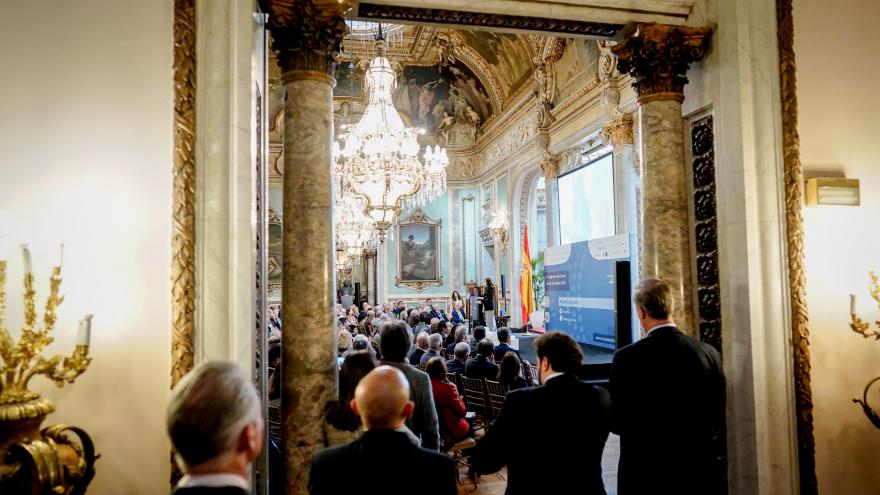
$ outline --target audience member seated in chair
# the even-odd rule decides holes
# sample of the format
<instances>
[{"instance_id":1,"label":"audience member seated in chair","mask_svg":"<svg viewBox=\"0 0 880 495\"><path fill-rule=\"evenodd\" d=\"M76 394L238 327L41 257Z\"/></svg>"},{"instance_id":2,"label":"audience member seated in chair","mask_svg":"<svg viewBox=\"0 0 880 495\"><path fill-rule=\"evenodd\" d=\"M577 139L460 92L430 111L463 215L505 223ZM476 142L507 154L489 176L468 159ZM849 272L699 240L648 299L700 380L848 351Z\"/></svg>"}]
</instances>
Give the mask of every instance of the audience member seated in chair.
<instances>
[{"instance_id":1,"label":"audience member seated in chair","mask_svg":"<svg viewBox=\"0 0 880 495\"><path fill-rule=\"evenodd\" d=\"M538 361L539 375L542 386L519 389L508 393L499 413L485 435L478 443L470 457L474 471L480 474L494 473L506 465L508 469L507 495L555 493L578 493L590 495L604 495L601 461L610 426L610 400L607 392L577 379L575 373L584 357L579 346L569 335L558 332L551 332L534 339L534 345ZM525 446L536 455L523 457L521 450ZM687 476L686 467L682 467L682 476Z\"/></svg>"},{"instance_id":2,"label":"audience member seated in chair","mask_svg":"<svg viewBox=\"0 0 880 495\"><path fill-rule=\"evenodd\" d=\"M453 342L446 345L446 352L447 356L453 355L455 346L457 344L460 342L466 342L467 336L468 331L466 325L459 325L455 327L453 335Z\"/></svg>"},{"instance_id":3,"label":"audience member seated in chair","mask_svg":"<svg viewBox=\"0 0 880 495\"><path fill-rule=\"evenodd\" d=\"M171 440L177 464L185 474L173 492L174 495L249 495L249 465L259 454L265 439L260 400L250 378L235 364L230 362L210 361L199 365L180 380L173 390L166 416L167 431Z\"/></svg>"},{"instance_id":4,"label":"audience member seated in chair","mask_svg":"<svg viewBox=\"0 0 880 495\"><path fill-rule=\"evenodd\" d=\"M486 326L476 326L474 328L469 342L468 342L471 347L471 353L470 357L476 356L476 348L478 343L486 337Z\"/></svg>"},{"instance_id":5,"label":"audience member seated in chair","mask_svg":"<svg viewBox=\"0 0 880 495\"><path fill-rule=\"evenodd\" d=\"M409 364L415 366L419 366L422 356L427 350L429 333L421 330L416 337L416 347L411 350L408 354L407 357Z\"/></svg>"},{"instance_id":6,"label":"audience member seated in chair","mask_svg":"<svg viewBox=\"0 0 880 495\"><path fill-rule=\"evenodd\" d=\"M429 377L426 373L405 363L405 357L411 345L411 335L405 323L400 321L392 321L383 325L380 331L380 353L383 359L380 364L390 365L402 371L406 377L411 387L411 396L415 404L415 409L409 422L410 429L419 438L423 447L438 450L440 446L437 415L433 399Z\"/></svg>"},{"instance_id":7,"label":"audience member seated in chair","mask_svg":"<svg viewBox=\"0 0 880 495\"><path fill-rule=\"evenodd\" d=\"M491 341L487 339L483 339L477 343L477 351L476 355L467 361L464 374L469 378L480 379L489 379L494 380L497 378L499 367L492 360L493 345Z\"/></svg>"},{"instance_id":8,"label":"audience member seated in chair","mask_svg":"<svg viewBox=\"0 0 880 495\"><path fill-rule=\"evenodd\" d=\"M435 357L440 357L440 350L442 343L443 337L440 333L436 333L429 336L428 341L428 349L422 356L418 364L420 368L424 369L429 360Z\"/></svg>"},{"instance_id":9,"label":"audience member seated in chair","mask_svg":"<svg viewBox=\"0 0 880 495\"><path fill-rule=\"evenodd\" d=\"M447 361L447 366L448 372L458 374L464 373L469 354L470 354L470 346L464 342L460 342L455 345L453 353L454 358Z\"/></svg>"},{"instance_id":10,"label":"audience member seated in chair","mask_svg":"<svg viewBox=\"0 0 880 495\"><path fill-rule=\"evenodd\" d=\"M409 399L410 386L401 370L387 366L380 366L368 374L357 387L352 407L361 418L366 430L361 437L349 444L322 450L312 457L309 479L309 490L312 495L336 494L354 491L362 495L376 494L401 495L455 495L457 491L455 462L450 456L412 445L401 430L407 418L413 413L414 404ZM357 479L358 475L368 476L368 479Z\"/></svg>"},{"instance_id":11,"label":"audience member seated in chair","mask_svg":"<svg viewBox=\"0 0 880 495\"><path fill-rule=\"evenodd\" d=\"M509 351L502 357L499 367L499 371L497 379L501 384L506 386L510 390L528 387L528 383L522 375L522 370L521 363L517 355L513 352Z\"/></svg>"},{"instance_id":12,"label":"audience member seated in chair","mask_svg":"<svg viewBox=\"0 0 880 495\"><path fill-rule=\"evenodd\" d=\"M447 370L446 365L442 358L436 357L429 360L426 366L426 370L431 380L433 394L438 415L440 435L443 442L442 450L446 451L459 441L467 437L470 430L470 425L466 419L467 410L455 384L446 379Z\"/></svg>"},{"instance_id":13,"label":"audience member seated in chair","mask_svg":"<svg viewBox=\"0 0 880 495\"><path fill-rule=\"evenodd\" d=\"M339 395L338 400L329 402L326 407L323 425L324 439L324 446L331 446L350 442L358 437L363 431L360 419L351 408L350 404L354 397L355 390L357 385L363 377L377 366L371 354L367 351L355 351L348 353L339 371Z\"/></svg>"},{"instance_id":14,"label":"audience member seated in chair","mask_svg":"<svg viewBox=\"0 0 880 495\"><path fill-rule=\"evenodd\" d=\"M493 355L495 362L500 363L502 359L507 352L514 352L519 358L519 351L514 349L509 345L510 335L510 330L507 328L500 328L497 333L499 344L494 348Z\"/></svg>"},{"instance_id":15,"label":"audience member seated in chair","mask_svg":"<svg viewBox=\"0 0 880 495\"><path fill-rule=\"evenodd\" d=\"M462 300L454 301L454 308L451 317L451 322L456 325L463 324L466 322L466 316L462 308Z\"/></svg>"}]
</instances>

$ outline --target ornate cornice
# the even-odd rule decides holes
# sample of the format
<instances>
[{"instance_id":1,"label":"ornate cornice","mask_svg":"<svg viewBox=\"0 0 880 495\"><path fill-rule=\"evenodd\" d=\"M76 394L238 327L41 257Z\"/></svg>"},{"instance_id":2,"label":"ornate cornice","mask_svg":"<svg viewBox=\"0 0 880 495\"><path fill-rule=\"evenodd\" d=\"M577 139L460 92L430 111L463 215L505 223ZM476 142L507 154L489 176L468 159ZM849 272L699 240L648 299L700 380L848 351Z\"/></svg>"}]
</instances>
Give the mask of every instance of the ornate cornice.
<instances>
[{"instance_id":1,"label":"ornate cornice","mask_svg":"<svg viewBox=\"0 0 880 495\"><path fill-rule=\"evenodd\" d=\"M272 48L285 79L317 79L316 73L332 79L343 38L348 30L343 15L354 6L354 0L268 0L269 21L268 27L272 34Z\"/></svg>"},{"instance_id":2,"label":"ornate cornice","mask_svg":"<svg viewBox=\"0 0 880 495\"><path fill-rule=\"evenodd\" d=\"M623 31L623 41L610 49L618 57L618 70L623 73L630 73L635 79L633 85L639 95L639 100L643 103L656 100L669 100L684 101L683 88L688 81L686 74L689 64L700 60L704 55L712 32L710 28L682 27L652 23L648 24L635 24Z\"/></svg>"},{"instance_id":3,"label":"ornate cornice","mask_svg":"<svg viewBox=\"0 0 880 495\"><path fill-rule=\"evenodd\" d=\"M539 167L546 180L551 180L560 174L560 158L557 156L545 156L539 163Z\"/></svg>"},{"instance_id":4,"label":"ornate cornice","mask_svg":"<svg viewBox=\"0 0 880 495\"><path fill-rule=\"evenodd\" d=\"M425 23L445 25L472 26L544 32L551 32L568 35L609 38L614 36L624 27L619 24L614 24L543 18L434 9L380 5L362 2L358 6L357 17L373 20L384 20L405 23Z\"/></svg>"}]
</instances>

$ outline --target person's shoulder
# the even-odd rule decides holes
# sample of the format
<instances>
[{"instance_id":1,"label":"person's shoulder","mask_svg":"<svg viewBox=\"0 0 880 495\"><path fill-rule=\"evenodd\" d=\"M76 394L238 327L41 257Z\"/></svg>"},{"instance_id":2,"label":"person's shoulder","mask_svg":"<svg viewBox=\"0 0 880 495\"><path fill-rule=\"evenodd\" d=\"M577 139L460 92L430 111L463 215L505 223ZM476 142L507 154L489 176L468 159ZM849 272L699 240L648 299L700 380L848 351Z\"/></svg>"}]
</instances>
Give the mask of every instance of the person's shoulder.
<instances>
[{"instance_id":1,"label":"person's shoulder","mask_svg":"<svg viewBox=\"0 0 880 495\"><path fill-rule=\"evenodd\" d=\"M340 462L345 463L344 459L348 456L349 452L354 448L354 443L358 441L356 439L355 442L324 448L313 454L312 459L312 465L318 467L336 462Z\"/></svg>"}]
</instances>

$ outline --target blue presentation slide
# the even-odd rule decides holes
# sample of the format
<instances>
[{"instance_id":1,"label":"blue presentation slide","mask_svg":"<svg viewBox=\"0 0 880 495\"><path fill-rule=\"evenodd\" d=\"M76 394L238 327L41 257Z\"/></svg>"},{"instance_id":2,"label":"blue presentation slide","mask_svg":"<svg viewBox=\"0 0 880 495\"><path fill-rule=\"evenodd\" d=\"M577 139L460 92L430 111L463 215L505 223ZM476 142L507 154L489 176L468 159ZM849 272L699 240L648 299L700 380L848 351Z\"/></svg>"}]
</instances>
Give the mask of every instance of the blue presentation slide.
<instances>
[{"instance_id":1,"label":"blue presentation slide","mask_svg":"<svg viewBox=\"0 0 880 495\"><path fill-rule=\"evenodd\" d=\"M546 248L545 254L545 291L550 300L550 320L547 325L548 330L563 331L579 342L609 349L616 349L615 326L615 261L630 260L630 241L627 233L615 236Z\"/></svg>"}]
</instances>

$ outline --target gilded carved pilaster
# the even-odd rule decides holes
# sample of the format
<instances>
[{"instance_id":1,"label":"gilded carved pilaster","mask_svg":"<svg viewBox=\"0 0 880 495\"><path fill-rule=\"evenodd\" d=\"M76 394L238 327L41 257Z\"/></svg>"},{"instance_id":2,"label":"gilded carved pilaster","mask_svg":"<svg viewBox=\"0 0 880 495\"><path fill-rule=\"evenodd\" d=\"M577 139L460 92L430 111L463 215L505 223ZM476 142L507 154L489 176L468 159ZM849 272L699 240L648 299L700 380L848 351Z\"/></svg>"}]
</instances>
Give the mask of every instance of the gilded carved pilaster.
<instances>
[{"instance_id":1,"label":"gilded carved pilaster","mask_svg":"<svg viewBox=\"0 0 880 495\"><path fill-rule=\"evenodd\" d=\"M648 24L636 24L624 31L625 40L610 49L618 58L618 70L623 73L630 73L635 79L633 85L639 95L639 101L643 103L654 100L669 100L684 101L683 88L688 81L686 75L689 64L700 60L705 53L712 32L710 28L673 26L652 23Z\"/></svg>"},{"instance_id":2,"label":"gilded carved pilaster","mask_svg":"<svg viewBox=\"0 0 880 495\"><path fill-rule=\"evenodd\" d=\"M602 131L602 136L604 141L611 144L614 150L618 150L625 146L634 144L633 121L628 118L621 117L621 118L605 125Z\"/></svg>"}]
</instances>

